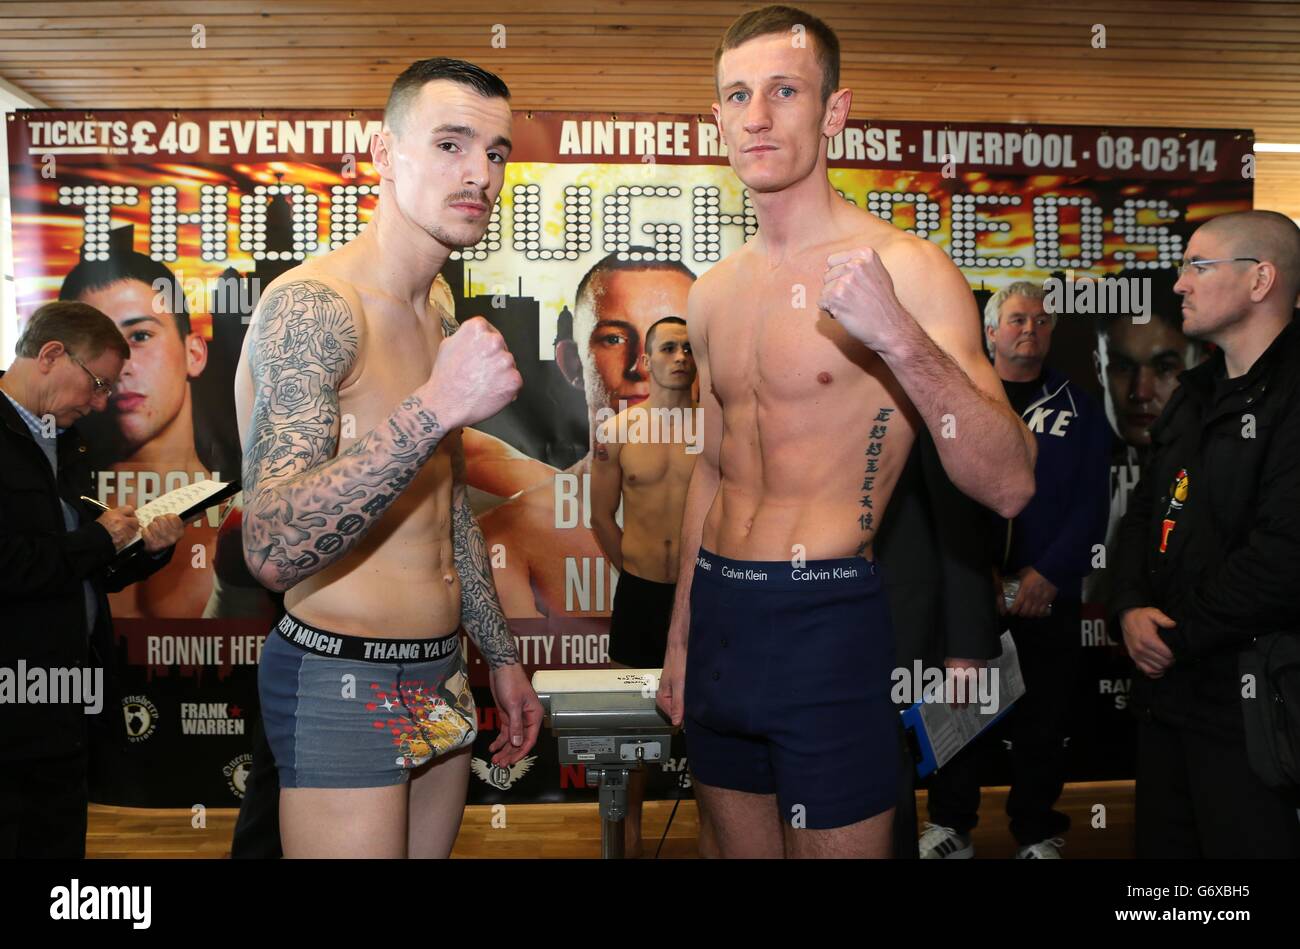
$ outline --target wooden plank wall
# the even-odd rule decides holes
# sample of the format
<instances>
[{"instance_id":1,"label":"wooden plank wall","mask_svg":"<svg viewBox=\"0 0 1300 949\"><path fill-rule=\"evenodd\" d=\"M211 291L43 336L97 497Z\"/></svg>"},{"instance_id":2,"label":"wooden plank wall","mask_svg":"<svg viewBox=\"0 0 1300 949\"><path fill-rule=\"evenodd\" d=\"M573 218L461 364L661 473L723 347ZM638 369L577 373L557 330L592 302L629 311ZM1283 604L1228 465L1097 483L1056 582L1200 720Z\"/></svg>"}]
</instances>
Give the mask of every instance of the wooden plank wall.
<instances>
[{"instance_id":1,"label":"wooden plank wall","mask_svg":"<svg viewBox=\"0 0 1300 949\"><path fill-rule=\"evenodd\" d=\"M422 0L371 2L352 0L180 0L153 2L0 2L0 77L55 107L380 107L393 77L413 59L436 54L465 57L499 73L510 83L517 108L706 113L712 99L712 50L731 19L759 3L718 0ZM1259 141L1300 143L1300 3L1271 0L1095 0L1065 3L1012 0L818 0L803 5L838 30L843 48L843 83L855 89L854 116L866 118L1254 128ZM1259 162L1258 203L1300 217L1300 156L1264 156ZM1094 46L1099 26L1105 28L1105 48Z\"/></svg>"}]
</instances>

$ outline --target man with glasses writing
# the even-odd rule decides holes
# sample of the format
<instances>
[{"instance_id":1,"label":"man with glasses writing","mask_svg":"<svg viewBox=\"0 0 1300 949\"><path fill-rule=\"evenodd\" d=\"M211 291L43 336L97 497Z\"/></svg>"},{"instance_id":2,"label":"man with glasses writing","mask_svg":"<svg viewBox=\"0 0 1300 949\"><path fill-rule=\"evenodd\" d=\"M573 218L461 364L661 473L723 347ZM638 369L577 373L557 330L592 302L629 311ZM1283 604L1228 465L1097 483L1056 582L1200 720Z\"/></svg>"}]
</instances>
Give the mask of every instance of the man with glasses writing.
<instances>
[{"instance_id":1,"label":"man with glasses writing","mask_svg":"<svg viewBox=\"0 0 1300 949\"><path fill-rule=\"evenodd\" d=\"M1174 290L1182 296L1183 333L1218 346L1212 358L1180 375L1180 385L1150 431L1151 453L1119 531L1111 609L1138 670L1132 701L1139 720L1136 808L1137 853L1141 857L1300 857L1300 824L1295 793L1268 788L1253 772L1247 756L1239 655L1259 634L1300 632L1294 605L1300 577L1300 341L1292 321L1300 285L1300 228L1276 212L1252 211L1221 216L1204 224L1191 238Z\"/></svg>"},{"instance_id":2,"label":"man with glasses writing","mask_svg":"<svg viewBox=\"0 0 1300 949\"><path fill-rule=\"evenodd\" d=\"M102 714L118 738L123 722L113 690L104 686L113 641L107 596L165 566L184 525L174 514L156 518L142 530L131 507L104 510L83 496L92 487L84 443L70 426L79 419L105 407L130 350L115 324L101 312L81 302L57 302L40 307L28 322L9 370L0 374L0 611L5 618L0 626L0 857L84 857L87 810L88 717ZM136 552L118 557L139 531L144 542Z\"/></svg>"}]
</instances>

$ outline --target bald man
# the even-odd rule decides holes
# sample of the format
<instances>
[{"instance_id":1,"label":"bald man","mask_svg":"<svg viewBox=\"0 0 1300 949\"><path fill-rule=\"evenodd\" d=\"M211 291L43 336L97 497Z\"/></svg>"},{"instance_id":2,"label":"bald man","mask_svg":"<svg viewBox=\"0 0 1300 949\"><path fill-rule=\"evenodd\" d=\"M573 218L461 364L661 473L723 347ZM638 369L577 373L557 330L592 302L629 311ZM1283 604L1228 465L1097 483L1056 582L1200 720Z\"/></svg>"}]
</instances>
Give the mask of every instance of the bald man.
<instances>
[{"instance_id":1,"label":"bald man","mask_svg":"<svg viewBox=\"0 0 1300 949\"><path fill-rule=\"evenodd\" d=\"M1294 594L1300 587L1300 337L1292 321L1300 286L1300 228L1276 212L1251 211L1214 218L1192 235L1175 289L1183 297L1183 331L1189 337L1214 343L1219 349L1208 361L1180 375L1180 386L1151 430L1152 453L1120 527L1111 610L1118 618L1125 645L1139 672L1132 697L1139 719L1136 815L1138 856L1161 858L1300 857L1297 788L1282 790L1264 784L1247 753L1247 723L1260 711L1246 698L1238 657L1257 637L1275 633L1300 638Z\"/></svg>"}]
</instances>

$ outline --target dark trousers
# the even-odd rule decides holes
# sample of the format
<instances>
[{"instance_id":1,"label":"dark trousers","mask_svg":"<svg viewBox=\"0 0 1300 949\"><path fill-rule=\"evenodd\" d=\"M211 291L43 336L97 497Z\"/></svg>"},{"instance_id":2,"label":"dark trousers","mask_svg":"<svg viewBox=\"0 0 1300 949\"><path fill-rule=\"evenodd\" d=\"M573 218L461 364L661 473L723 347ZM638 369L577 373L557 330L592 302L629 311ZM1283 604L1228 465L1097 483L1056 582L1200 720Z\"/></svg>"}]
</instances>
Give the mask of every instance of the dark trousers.
<instances>
[{"instance_id":1,"label":"dark trousers","mask_svg":"<svg viewBox=\"0 0 1300 949\"><path fill-rule=\"evenodd\" d=\"M1139 716L1136 793L1136 851L1138 858L1300 858L1300 798L1268 789L1256 777L1247 760L1244 734L1236 741L1166 724L1145 714Z\"/></svg>"},{"instance_id":2,"label":"dark trousers","mask_svg":"<svg viewBox=\"0 0 1300 949\"><path fill-rule=\"evenodd\" d=\"M980 764L983 756L992 753L1003 738L1011 742L1012 783L1006 806L1012 835L1022 847L1065 833L1070 827L1069 817L1053 808L1063 791L1066 763L1067 718L1077 682L1080 663L1080 608L1078 603L1056 603L1051 616L1040 619L1004 618L1017 650L1026 690L1000 722L985 732L930 778L928 808L931 822L965 835L977 825L980 800Z\"/></svg>"},{"instance_id":3,"label":"dark trousers","mask_svg":"<svg viewBox=\"0 0 1300 949\"><path fill-rule=\"evenodd\" d=\"M83 753L73 756L0 763L0 859L31 858L84 859L88 805L88 758Z\"/></svg>"},{"instance_id":4,"label":"dark trousers","mask_svg":"<svg viewBox=\"0 0 1300 949\"><path fill-rule=\"evenodd\" d=\"M899 797L893 821L893 859L915 859L919 858L918 819L916 803L916 767L900 720L900 732Z\"/></svg>"},{"instance_id":5,"label":"dark trousers","mask_svg":"<svg viewBox=\"0 0 1300 949\"><path fill-rule=\"evenodd\" d=\"M260 714L255 719L252 737L253 744L252 758L233 838L231 855L233 859L278 859L283 856L282 852L278 820L279 781L273 755L266 738Z\"/></svg>"}]
</instances>

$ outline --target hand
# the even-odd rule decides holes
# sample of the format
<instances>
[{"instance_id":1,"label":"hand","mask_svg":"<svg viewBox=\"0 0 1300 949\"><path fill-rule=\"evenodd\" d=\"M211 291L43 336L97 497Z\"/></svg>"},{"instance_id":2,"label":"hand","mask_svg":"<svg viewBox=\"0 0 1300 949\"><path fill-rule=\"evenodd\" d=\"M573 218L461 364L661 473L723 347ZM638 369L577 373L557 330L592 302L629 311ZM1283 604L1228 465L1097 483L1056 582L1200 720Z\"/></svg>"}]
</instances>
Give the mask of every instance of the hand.
<instances>
[{"instance_id":1,"label":"hand","mask_svg":"<svg viewBox=\"0 0 1300 949\"><path fill-rule=\"evenodd\" d=\"M1026 618L1043 618L1050 615L1050 607L1058 592L1058 588L1032 567L1025 567L1016 575L1020 580L1020 586L1016 596L1009 610L1009 614Z\"/></svg>"},{"instance_id":2,"label":"hand","mask_svg":"<svg viewBox=\"0 0 1300 949\"><path fill-rule=\"evenodd\" d=\"M1167 644L1159 637L1158 628L1174 628L1177 623L1159 609L1152 607L1128 608L1120 616L1124 642L1128 653L1139 669L1150 678L1160 678L1174 661L1173 655Z\"/></svg>"},{"instance_id":3,"label":"hand","mask_svg":"<svg viewBox=\"0 0 1300 949\"><path fill-rule=\"evenodd\" d=\"M133 506L128 505L106 511L95 521L109 532L116 551L120 552L135 536L139 529L139 524Z\"/></svg>"},{"instance_id":4,"label":"hand","mask_svg":"<svg viewBox=\"0 0 1300 949\"><path fill-rule=\"evenodd\" d=\"M152 519L142 532L143 542L146 551L150 553L156 553L177 543L185 531L185 526L177 514L166 514Z\"/></svg>"},{"instance_id":5,"label":"hand","mask_svg":"<svg viewBox=\"0 0 1300 949\"><path fill-rule=\"evenodd\" d=\"M978 681L976 675L960 677L966 680L965 686L957 686L954 676L954 692L952 704L970 705L979 701ZM978 670L986 665L985 660L956 658L949 657L944 660L944 668L958 670ZM964 701L957 703L958 688L964 688ZM945 674L945 681L949 678Z\"/></svg>"},{"instance_id":6,"label":"hand","mask_svg":"<svg viewBox=\"0 0 1300 949\"><path fill-rule=\"evenodd\" d=\"M685 648L670 643L666 651L656 697L656 705L669 719L674 726L681 725L684 714L684 687L686 656Z\"/></svg>"},{"instance_id":7,"label":"hand","mask_svg":"<svg viewBox=\"0 0 1300 949\"><path fill-rule=\"evenodd\" d=\"M904 310L895 293L891 277L873 248L863 247L829 256L818 306L843 325L850 335L874 351L884 353L908 330L918 328L914 319Z\"/></svg>"},{"instance_id":8,"label":"hand","mask_svg":"<svg viewBox=\"0 0 1300 949\"><path fill-rule=\"evenodd\" d=\"M490 673L490 685L502 727L499 734L489 747L494 766L509 766L521 760L535 745L544 716L544 710L521 666L517 663L499 667Z\"/></svg>"},{"instance_id":9,"label":"hand","mask_svg":"<svg viewBox=\"0 0 1300 949\"><path fill-rule=\"evenodd\" d=\"M473 425L493 416L513 400L522 386L522 378L500 333L480 316L464 322L455 334L444 339L439 346L434 366L425 385L429 389L439 420L446 429Z\"/></svg>"}]
</instances>

